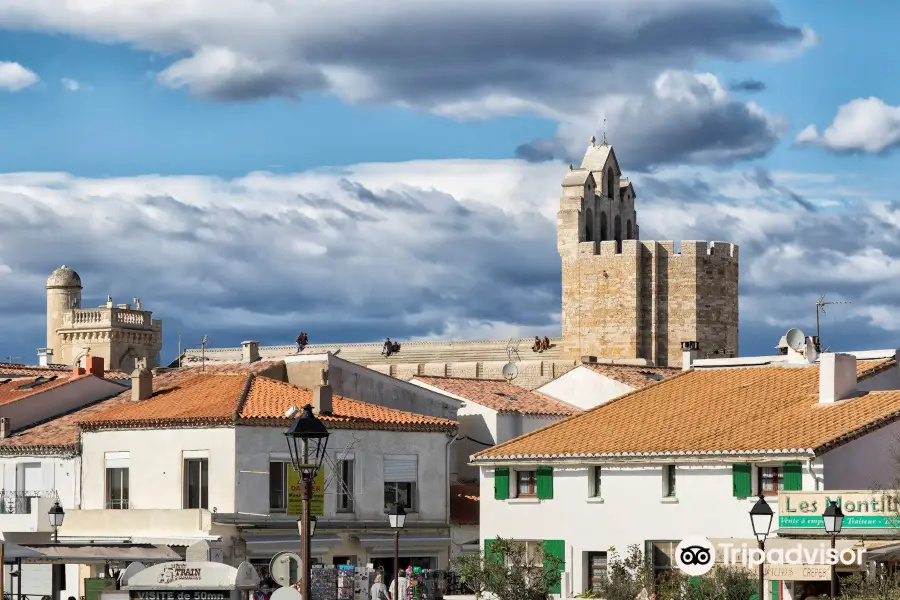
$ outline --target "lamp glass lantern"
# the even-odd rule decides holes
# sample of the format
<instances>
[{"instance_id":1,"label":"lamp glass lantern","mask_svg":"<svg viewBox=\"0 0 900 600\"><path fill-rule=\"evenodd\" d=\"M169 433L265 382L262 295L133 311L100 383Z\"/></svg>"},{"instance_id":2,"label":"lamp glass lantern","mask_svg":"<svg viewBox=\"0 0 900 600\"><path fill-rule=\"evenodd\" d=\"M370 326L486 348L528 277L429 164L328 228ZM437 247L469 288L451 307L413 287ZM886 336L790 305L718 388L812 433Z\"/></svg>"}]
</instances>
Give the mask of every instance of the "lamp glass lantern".
<instances>
[{"instance_id":1,"label":"lamp glass lantern","mask_svg":"<svg viewBox=\"0 0 900 600\"><path fill-rule=\"evenodd\" d=\"M322 421L314 415L312 405L307 404L300 415L292 424L285 433L292 465L296 472L308 479L314 479L323 462L330 434Z\"/></svg>"},{"instance_id":2,"label":"lamp glass lantern","mask_svg":"<svg viewBox=\"0 0 900 600\"><path fill-rule=\"evenodd\" d=\"M842 510L835 500L830 501L823 514L824 525L826 533L833 535L840 534L842 527L844 516Z\"/></svg>"},{"instance_id":3,"label":"lamp glass lantern","mask_svg":"<svg viewBox=\"0 0 900 600\"><path fill-rule=\"evenodd\" d=\"M754 534L759 542L764 542L769 534L773 518L773 510L766 501L761 492L757 501L750 511L750 515Z\"/></svg>"},{"instance_id":4,"label":"lamp glass lantern","mask_svg":"<svg viewBox=\"0 0 900 600\"><path fill-rule=\"evenodd\" d=\"M59 529L62 525L65 517L65 513L62 507L57 500L51 507L48 513L49 520L51 528L55 531Z\"/></svg>"},{"instance_id":5,"label":"lamp glass lantern","mask_svg":"<svg viewBox=\"0 0 900 600\"><path fill-rule=\"evenodd\" d=\"M406 512L403 503L397 502L389 514L390 528L398 530L404 527L406 519Z\"/></svg>"},{"instance_id":6,"label":"lamp glass lantern","mask_svg":"<svg viewBox=\"0 0 900 600\"><path fill-rule=\"evenodd\" d=\"M314 537L317 521L317 517L311 514L309 518L310 523L309 528L310 538ZM302 538L303 529L303 525L302 518L297 518L297 525L298 531Z\"/></svg>"}]
</instances>

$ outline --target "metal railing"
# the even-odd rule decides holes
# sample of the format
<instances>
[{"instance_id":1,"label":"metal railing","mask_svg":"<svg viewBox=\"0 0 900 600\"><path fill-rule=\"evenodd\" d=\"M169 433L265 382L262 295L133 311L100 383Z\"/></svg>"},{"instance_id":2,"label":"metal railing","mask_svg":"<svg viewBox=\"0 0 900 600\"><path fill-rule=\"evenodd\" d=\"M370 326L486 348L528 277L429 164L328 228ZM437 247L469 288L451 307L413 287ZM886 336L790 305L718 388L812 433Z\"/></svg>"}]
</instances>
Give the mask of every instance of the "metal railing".
<instances>
[{"instance_id":1,"label":"metal railing","mask_svg":"<svg viewBox=\"0 0 900 600\"><path fill-rule=\"evenodd\" d=\"M33 504L40 498L47 498L58 501L58 495L55 490L47 491L22 491L0 490L0 514L30 514Z\"/></svg>"},{"instance_id":2,"label":"metal railing","mask_svg":"<svg viewBox=\"0 0 900 600\"><path fill-rule=\"evenodd\" d=\"M105 506L106 509L121 510L126 510L130 508L129 499L123 499L107 499Z\"/></svg>"}]
</instances>

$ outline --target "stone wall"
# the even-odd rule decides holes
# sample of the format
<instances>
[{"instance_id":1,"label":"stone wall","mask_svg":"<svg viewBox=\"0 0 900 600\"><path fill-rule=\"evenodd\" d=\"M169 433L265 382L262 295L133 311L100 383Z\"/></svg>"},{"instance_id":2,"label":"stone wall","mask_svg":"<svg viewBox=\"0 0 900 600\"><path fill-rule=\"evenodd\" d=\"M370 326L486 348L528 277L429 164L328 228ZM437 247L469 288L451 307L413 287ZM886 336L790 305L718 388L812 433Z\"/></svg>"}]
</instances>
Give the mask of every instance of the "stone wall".
<instances>
[{"instance_id":1,"label":"stone wall","mask_svg":"<svg viewBox=\"0 0 900 600\"><path fill-rule=\"evenodd\" d=\"M702 355L717 351L738 354L738 246L722 242L683 241L677 253L673 241L622 240L620 251L615 241L569 243L563 244L561 239L562 277L562 329L565 357L576 361L582 356L594 356L610 359L645 359L659 366L681 366L681 341L698 341ZM561 214L560 224L565 225L570 219Z\"/></svg>"},{"instance_id":2,"label":"stone wall","mask_svg":"<svg viewBox=\"0 0 900 600\"><path fill-rule=\"evenodd\" d=\"M508 362L490 361L479 361L477 362L413 363L379 364L364 365L369 369L407 381L417 376L430 376L481 379L503 379L502 369ZM512 383L526 389L534 389L575 368L576 364L573 360L527 360L516 363L518 373Z\"/></svg>"}]
</instances>

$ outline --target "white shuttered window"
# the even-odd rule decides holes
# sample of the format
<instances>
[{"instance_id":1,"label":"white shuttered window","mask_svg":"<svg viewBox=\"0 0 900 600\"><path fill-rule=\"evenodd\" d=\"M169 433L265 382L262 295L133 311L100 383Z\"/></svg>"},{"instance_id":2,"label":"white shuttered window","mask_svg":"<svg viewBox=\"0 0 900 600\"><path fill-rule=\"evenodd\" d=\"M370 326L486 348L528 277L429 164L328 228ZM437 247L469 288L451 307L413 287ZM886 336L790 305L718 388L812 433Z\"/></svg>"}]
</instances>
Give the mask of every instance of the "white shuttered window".
<instances>
[{"instance_id":1,"label":"white shuttered window","mask_svg":"<svg viewBox=\"0 0 900 600\"><path fill-rule=\"evenodd\" d=\"M415 483L417 480L417 455L384 455L384 480L388 482L401 483Z\"/></svg>"}]
</instances>

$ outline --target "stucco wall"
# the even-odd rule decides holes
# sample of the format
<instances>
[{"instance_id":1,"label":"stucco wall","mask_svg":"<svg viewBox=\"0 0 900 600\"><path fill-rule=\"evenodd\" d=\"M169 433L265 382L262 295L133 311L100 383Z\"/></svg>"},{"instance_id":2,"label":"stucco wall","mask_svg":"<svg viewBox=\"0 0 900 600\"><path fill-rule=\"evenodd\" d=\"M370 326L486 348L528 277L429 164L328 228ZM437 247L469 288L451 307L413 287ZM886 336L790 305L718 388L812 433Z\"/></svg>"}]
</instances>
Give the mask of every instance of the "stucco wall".
<instances>
[{"instance_id":1,"label":"stucco wall","mask_svg":"<svg viewBox=\"0 0 900 600\"><path fill-rule=\"evenodd\" d=\"M599 374L587 367L579 366L558 378L540 387L536 391L557 399L585 410L592 408L631 391L632 387Z\"/></svg>"},{"instance_id":2,"label":"stucco wall","mask_svg":"<svg viewBox=\"0 0 900 600\"><path fill-rule=\"evenodd\" d=\"M18 430L50 417L64 413L98 400L123 392L127 389L121 385L93 376L88 376L48 390L37 395L20 401L7 403L0 407L0 417L9 417L11 430ZM71 374L64 372L59 376L66 379Z\"/></svg>"},{"instance_id":3,"label":"stucco wall","mask_svg":"<svg viewBox=\"0 0 900 600\"><path fill-rule=\"evenodd\" d=\"M585 589L585 552L606 551L613 546L622 554L631 543L643 545L646 540L679 540L690 535L704 535L711 538L753 537L748 513L755 499L733 498L731 465L713 466L678 466L676 473L676 499L663 498L663 473L662 464L644 467L632 466L625 467L605 466L603 470L603 502L589 497L589 468L554 468L554 498L549 500L494 500L493 468L482 468L480 512L481 540L498 536L528 540L564 540L566 544L566 571L571 574L572 590L577 593ZM803 470L803 489L814 490L815 482L813 475ZM777 515L777 503L773 497L771 505Z\"/></svg>"},{"instance_id":4,"label":"stucco wall","mask_svg":"<svg viewBox=\"0 0 900 600\"><path fill-rule=\"evenodd\" d=\"M451 476L455 474L459 480L477 479L479 475L479 468L468 465L470 456L487 448L484 444L496 445L498 432L498 415L496 411L479 404L467 400L465 404L459 411L459 437L472 439L461 439L453 445L453 466L451 470Z\"/></svg>"},{"instance_id":5,"label":"stucco wall","mask_svg":"<svg viewBox=\"0 0 900 600\"><path fill-rule=\"evenodd\" d=\"M447 443L450 439L446 434L333 429L329 442L331 460L350 452L355 462L354 514L336 513L338 485L329 465L326 471L325 519L386 522L387 517L384 511L383 470L383 456L387 454L418 454L418 513L408 515L407 527L421 521L448 523ZM289 458L282 430L276 428L238 427L236 431L236 466L237 470L236 509L240 514L269 515L269 460L285 460Z\"/></svg>"},{"instance_id":6,"label":"stucco wall","mask_svg":"<svg viewBox=\"0 0 900 600\"><path fill-rule=\"evenodd\" d=\"M235 468L235 437L233 428L223 428L138 430L87 432L83 433L83 476L82 507L87 510L105 508L105 452L129 452L129 486L131 509L183 509L183 463L185 451L208 451L210 475L208 493L209 509L225 513L234 512Z\"/></svg>"},{"instance_id":7,"label":"stucco wall","mask_svg":"<svg viewBox=\"0 0 900 600\"><path fill-rule=\"evenodd\" d=\"M900 480L900 471L892 459L892 451L896 451L900 442L900 422L895 422L839 447L823 455L819 459L823 464L825 476L825 490L859 490L892 489Z\"/></svg>"}]
</instances>

